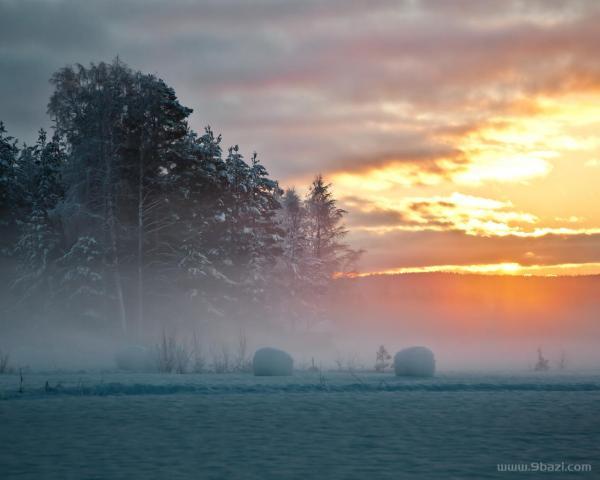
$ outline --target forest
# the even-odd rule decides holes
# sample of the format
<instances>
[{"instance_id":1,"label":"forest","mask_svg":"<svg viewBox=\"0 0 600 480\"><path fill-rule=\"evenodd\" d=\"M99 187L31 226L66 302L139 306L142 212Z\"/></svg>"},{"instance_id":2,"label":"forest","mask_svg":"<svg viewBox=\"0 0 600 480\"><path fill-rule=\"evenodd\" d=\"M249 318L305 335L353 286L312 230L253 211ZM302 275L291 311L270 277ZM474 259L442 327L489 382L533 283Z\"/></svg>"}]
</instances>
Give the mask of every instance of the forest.
<instances>
[{"instance_id":1,"label":"forest","mask_svg":"<svg viewBox=\"0 0 600 480\"><path fill-rule=\"evenodd\" d=\"M168 324L229 323L252 326L258 323L288 328L309 328L323 318L323 299L334 286L334 276L352 271L360 253L345 244L344 210L339 207L328 183L318 173L304 195L291 188L284 191L254 154L245 159L237 145L225 149L221 138L208 126L201 134L192 130L187 122L193 110L181 104L174 90L157 76L135 71L118 59L110 63L68 66L56 72L51 79L53 90L47 109L52 122L51 133L41 130L34 145L21 144L0 124L0 240L4 315L7 331L56 326L120 336L131 341L144 341Z\"/></svg>"}]
</instances>

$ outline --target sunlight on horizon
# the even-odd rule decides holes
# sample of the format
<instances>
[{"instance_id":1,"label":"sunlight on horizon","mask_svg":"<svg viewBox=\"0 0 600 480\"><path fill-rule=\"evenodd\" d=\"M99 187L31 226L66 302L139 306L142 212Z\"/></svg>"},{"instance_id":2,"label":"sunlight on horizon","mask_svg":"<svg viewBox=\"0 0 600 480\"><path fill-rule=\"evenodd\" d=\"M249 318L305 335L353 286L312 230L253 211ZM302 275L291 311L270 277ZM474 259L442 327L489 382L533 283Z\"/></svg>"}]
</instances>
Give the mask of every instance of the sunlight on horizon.
<instances>
[{"instance_id":1,"label":"sunlight on horizon","mask_svg":"<svg viewBox=\"0 0 600 480\"><path fill-rule=\"evenodd\" d=\"M507 263L487 264L459 265L434 265L419 267L404 267L381 270L381 271L341 273L336 274L336 278L345 278L366 277L382 275L397 275L427 273L479 274L488 275L533 276L547 277L566 276L577 276L596 275L600 274L600 262L577 264L535 265L524 265L514 262L505 262Z\"/></svg>"},{"instance_id":2,"label":"sunlight on horizon","mask_svg":"<svg viewBox=\"0 0 600 480\"><path fill-rule=\"evenodd\" d=\"M600 127L600 93L568 92L554 97L542 96L526 101L517 101L503 114L479 122L478 126L458 135L442 134L437 139L458 154L425 160L389 160L362 170L341 170L331 175L331 180L343 203L351 211L350 222L353 229L377 236L400 232L438 232L455 231L484 239L507 237L541 239L553 237L574 237L600 234L600 210L597 196L598 160L600 156L600 142L594 134ZM549 267L521 267L516 260L502 265L473 265L468 267L424 265L417 271L464 271L482 273L510 274L549 271ZM550 274L589 272L589 266L583 263L555 261ZM378 214L395 217L395 221L361 223L361 219ZM389 104L385 104L386 111L406 115L406 108L395 109ZM389 271L407 271L399 265L390 267ZM362 213L359 220L352 217L352 210Z\"/></svg>"}]
</instances>

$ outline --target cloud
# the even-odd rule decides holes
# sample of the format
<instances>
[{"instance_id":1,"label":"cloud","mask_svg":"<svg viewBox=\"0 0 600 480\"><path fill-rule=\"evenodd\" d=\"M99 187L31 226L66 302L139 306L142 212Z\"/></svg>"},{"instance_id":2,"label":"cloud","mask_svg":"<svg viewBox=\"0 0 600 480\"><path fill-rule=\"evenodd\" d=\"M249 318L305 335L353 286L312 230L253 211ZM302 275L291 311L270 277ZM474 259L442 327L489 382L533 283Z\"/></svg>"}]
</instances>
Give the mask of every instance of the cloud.
<instances>
[{"instance_id":1,"label":"cloud","mask_svg":"<svg viewBox=\"0 0 600 480\"><path fill-rule=\"evenodd\" d=\"M417 198L409 197L393 202L368 200L352 197L350 201L342 197L342 202L355 212L350 214L350 224L357 230L364 230L379 234L385 234L395 230L412 231L457 231L470 236L487 237L502 237L511 236L523 238L533 238L551 235L569 236L592 235L600 234L600 228L575 227L571 225L581 219L574 216L564 219L554 218L570 226L548 226L540 225L540 219L533 214L516 210L511 202L497 200L455 192L445 197L438 196ZM377 219L383 219L385 222L377 223ZM370 220L366 221L367 216L371 216Z\"/></svg>"},{"instance_id":2,"label":"cloud","mask_svg":"<svg viewBox=\"0 0 600 480\"><path fill-rule=\"evenodd\" d=\"M182 103L195 109L190 124L199 131L208 124L223 135L225 144L238 143L246 154L256 150L269 171L284 184L304 183L319 171L334 182L339 197L360 197L349 215L353 244L368 248L367 261L381 269L387 256L389 266L475 263L595 261L597 245L594 212L563 210L544 215L544 203L576 197L599 159L600 97L600 58L596 51L600 41L600 4L591 0L480 1L476 0L366 1L201 0L172 0L0 0L0 114L11 134L32 142L39 127L50 123L45 113L52 73L66 64L121 58L133 67L157 74L175 88ZM556 218L585 217L587 222L562 222ZM514 185L532 186L526 195ZM576 181L569 174L584 169ZM524 252L533 252L537 257L524 258ZM521 199L510 202L515 191Z\"/></svg>"},{"instance_id":3,"label":"cloud","mask_svg":"<svg viewBox=\"0 0 600 480\"><path fill-rule=\"evenodd\" d=\"M471 196L455 192L450 196L442 197L404 198L394 208L380 208L376 203L355 201L352 205L356 206L359 212L366 215L371 214L374 218L385 212L387 218L392 218L391 214L395 211L398 221L394 224L373 225L373 220L367 225L360 225L361 216L353 216L352 221L357 229L368 229L383 232L396 229L415 230L446 230L461 231L469 235L484 236L495 236L518 235L526 231L523 226L536 223L538 219L532 214L514 211L511 203L479 197Z\"/></svg>"},{"instance_id":4,"label":"cloud","mask_svg":"<svg viewBox=\"0 0 600 480\"><path fill-rule=\"evenodd\" d=\"M24 77L33 96L19 95L20 107L13 102L5 116L18 118L16 135L26 135L45 122L44 109L37 106L41 96L48 93L47 78L64 63L109 60L117 54L137 68L158 73L175 86L183 101L197 111L192 122L197 129L210 122L232 142L241 143L248 151L258 149L274 174L286 176L314 170L315 158L329 170L346 158L407 157L403 138L416 134L424 145L433 140L427 132L413 132L418 123L437 132L482 119L526 93L560 90L575 84L591 88L598 85L600 67L593 47L600 40L597 25L598 6L593 2L485 2L464 1L450 6L446 2L340 1L326 2L236 1L230 2L177 0L170 2L131 0L88 1L62 0L0 0L0 51L4 71L12 71L9 56L19 57L24 65L0 84L0 103L5 106ZM363 140L386 126L392 126L398 139L394 142L391 133L374 156L372 144ZM390 116L381 103L406 105L403 115ZM454 108L451 120L444 112ZM285 148L290 142L299 148Z\"/></svg>"},{"instance_id":5,"label":"cloud","mask_svg":"<svg viewBox=\"0 0 600 480\"><path fill-rule=\"evenodd\" d=\"M471 265L517 263L524 266L537 265L579 264L600 263L600 233L567 235L549 234L539 237L522 237L514 236L492 237L483 237L468 235L464 232L453 230L394 230L384 233L366 230L351 230L351 239L352 243L366 249L368 253L361 261L360 270L365 272L380 271L396 268L421 267L447 265Z\"/></svg>"}]
</instances>

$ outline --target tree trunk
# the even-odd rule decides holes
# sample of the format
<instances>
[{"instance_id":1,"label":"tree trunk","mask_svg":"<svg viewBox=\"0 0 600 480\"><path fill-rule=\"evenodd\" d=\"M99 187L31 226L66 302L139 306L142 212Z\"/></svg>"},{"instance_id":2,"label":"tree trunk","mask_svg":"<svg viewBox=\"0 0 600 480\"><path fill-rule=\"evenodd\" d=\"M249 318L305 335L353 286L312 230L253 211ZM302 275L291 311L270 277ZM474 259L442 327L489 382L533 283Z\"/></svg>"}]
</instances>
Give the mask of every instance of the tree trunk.
<instances>
[{"instance_id":1,"label":"tree trunk","mask_svg":"<svg viewBox=\"0 0 600 480\"><path fill-rule=\"evenodd\" d=\"M106 169L105 186L105 192L107 204L107 217L106 221L108 229L111 254L111 266L113 273L117 303L121 326L124 335L128 336L128 324L123 289L117 243L116 220L115 202L114 197L113 166L113 143L112 134L110 134L109 149L109 153L104 152L104 157Z\"/></svg>"},{"instance_id":2,"label":"tree trunk","mask_svg":"<svg viewBox=\"0 0 600 480\"><path fill-rule=\"evenodd\" d=\"M138 307L137 332L138 336L143 335L144 307L144 293L143 260L143 246L144 224L144 187L143 183L144 161L144 145L142 140L139 157L138 200L138 213L137 252L137 275L138 273L137 284Z\"/></svg>"}]
</instances>

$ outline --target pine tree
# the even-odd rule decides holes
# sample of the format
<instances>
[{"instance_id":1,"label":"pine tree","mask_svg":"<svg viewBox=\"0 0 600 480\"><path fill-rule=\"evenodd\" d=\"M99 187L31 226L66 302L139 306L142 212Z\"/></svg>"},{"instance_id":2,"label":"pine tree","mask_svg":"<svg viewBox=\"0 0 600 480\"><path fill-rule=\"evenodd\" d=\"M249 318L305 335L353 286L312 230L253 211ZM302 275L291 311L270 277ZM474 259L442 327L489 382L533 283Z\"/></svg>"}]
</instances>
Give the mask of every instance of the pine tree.
<instances>
[{"instance_id":1,"label":"pine tree","mask_svg":"<svg viewBox=\"0 0 600 480\"><path fill-rule=\"evenodd\" d=\"M74 239L93 233L103 254L105 267L111 273L103 276L110 291L114 292L115 306L123 331L131 335L142 330L146 292L146 264L154 261L153 255L159 254L159 232L170 227L174 220L168 216L168 193L172 185L169 172L179 160L179 147L187 132L186 118L192 111L179 103L173 89L156 77L132 71L117 59L111 64L100 63L86 68L80 65L75 68L68 67L55 74L52 81L56 89L50 101L49 110L56 124L56 131L68 145L70 153L69 171L66 176L68 192L66 208L76 206L80 219Z\"/></svg>"},{"instance_id":2,"label":"pine tree","mask_svg":"<svg viewBox=\"0 0 600 480\"><path fill-rule=\"evenodd\" d=\"M181 141L187 134L186 118L191 114L192 110L180 104L173 89L152 75L145 75L138 72L132 75L132 90L126 99L127 115L125 122L126 131L125 136L127 152L124 156L123 163L135 207L135 222L137 325L138 335L143 329L143 320L145 312L146 280L145 258L157 243L152 241L153 235L172 226L174 218L168 216L168 191L172 183L167 173L180 158Z\"/></svg>"},{"instance_id":3,"label":"pine tree","mask_svg":"<svg viewBox=\"0 0 600 480\"><path fill-rule=\"evenodd\" d=\"M41 300L30 304L65 309L76 322L90 322L108 328L119 326L125 337L139 341L146 330L168 319L219 321L264 319L276 312L296 319L307 318L307 324L318 318L323 296L330 290L335 275L346 270L357 253L344 244L343 210L339 209L329 187L319 175L304 202L293 190L283 193L254 153L247 162L236 145L223 153L220 138L209 127L199 136L186 124L191 110L180 103L173 89L156 76L132 71L118 59L113 62L63 68L51 78L55 89L47 108L55 126L51 141L43 130L36 144L19 149L0 123L0 221L8 231L18 222L18 239L1 239L18 260L19 270L15 284L23 299L39 294Z\"/></svg>"},{"instance_id":4,"label":"pine tree","mask_svg":"<svg viewBox=\"0 0 600 480\"><path fill-rule=\"evenodd\" d=\"M305 232L307 240L307 252L305 262L307 266L307 273L305 277L307 288L311 291L313 300L313 321L322 321L323 300L329 292L336 276L354 268L355 263L363 252L352 249L342 241L348 232L342 222L344 217L347 212L337 206L337 202L331 190L331 184L326 184L321 174L317 175L310 187L305 201L306 217L306 223Z\"/></svg>"},{"instance_id":5,"label":"pine tree","mask_svg":"<svg viewBox=\"0 0 600 480\"><path fill-rule=\"evenodd\" d=\"M331 184L326 184L321 175L317 175L310 188L306 200L306 206L308 220L307 233L311 250L318 263L318 269L317 274L330 279L335 273L342 273L353 267L353 265L362 252L353 250L342 241L348 232L342 222L347 212L337 206L337 202L331 191Z\"/></svg>"},{"instance_id":6,"label":"pine tree","mask_svg":"<svg viewBox=\"0 0 600 480\"><path fill-rule=\"evenodd\" d=\"M4 124L0 120L0 226L6 226L14 220L11 214L11 208L12 198L11 194L14 181L16 161L18 153L18 149L16 146L16 140L7 134Z\"/></svg>"},{"instance_id":7,"label":"pine tree","mask_svg":"<svg viewBox=\"0 0 600 480\"><path fill-rule=\"evenodd\" d=\"M131 88L131 71L117 60L111 64L102 63L85 68L81 65L63 68L52 77L51 82L55 87L48 109L54 122L56 134L69 146L69 168L65 175L67 191L67 208L74 205L79 214L76 225L70 225L75 231L75 239L92 232L100 232L99 239L106 269L111 272L103 277L111 284L109 290L114 293L116 313L124 333L128 333L129 323L125 300L125 285L123 263L123 232L131 233L122 223L123 219L119 208L124 200L122 179L123 169L121 151L126 146L124 122L127 114L126 97Z\"/></svg>"},{"instance_id":8,"label":"pine tree","mask_svg":"<svg viewBox=\"0 0 600 480\"><path fill-rule=\"evenodd\" d=\"M280 222L284 233L283 250L283 258L292 274L298 276L300 272L300 267L301 261L308 249L306 233L306 226L307 212L300 198L295 189L291 188L286 190L281 201L281 218Z\"/></svg>"},{"instance_id":9,"label":"pine tree","mask_svg":"<svg viewBox=\"0 0 600 480\"><path fill-rule=\"evenodd\" d=\"M20 188L22 201L28 205L24 220L20 220L20 233L14 251L19 262L18 273L14 285L20 293L23 299L30 298L35 294L50 300L53 290L53 263L60 254L60 230L52 215L54 209L63 196L63 187L60 172L64 157L56 138L47 143L46 131L40 130L37 144L33 147L25 147L19 159L18 185Z\"/></svg>"},{"instance_id":10,"label":"pine tree","mask_svg":"<svg viewBox=\"0 0 600 480\"><path fill-rule=\"evenodd\" d=\"M309 219L309 234L311 247L316 258L322 261L324 267L329 274L334 274L334 269L338 267L346 250L346 246L340 242L347 232L341 222L346 211L337 207L337 202L330 191L331 185L325 183L322 176L318 175L313 182L310 188L306 202Z\"/></svg>"},{"instance_id":11,"label":"pine tree","mask_svg":"<svg viewBox=\"0 0 600 480\"><path fill-rule=\"evenodd\" d=\"M105 307L107 300L104 278L104 271L102 263L102 252L98 247L98 243L93 237L82 236L56 261L57 269L56 277L57 288L56 295L69 313L77 320L84 320L89 319L95 322L102 322L106 317Z\"/></svg>"},{"instance_id":12,"label":"pine tree","mask_svg":"<svg viewBox=\"0 0 600 480\"><path fill-rule=\"evenodd\" d=\"M275 259L281 252L282 233L276 221L277 212L280 206L277 196L281 193L277 183L268 178L268 174L254 153L250 165L245 162L237 146L229 148L229 154L225 161L227 186L223 201L224 209L218 218L222 219L220 233L223 240L221 247L223 258L222 270L237 283L240 295L237 304L247 312L248 305L260 305L264 297L268 272L275 264Z\"/></svg>"},{"instance_id":13,"label":"pine tree","mask_svg":"<svg viewBox=\"0 0 600 480\"><path fill-rule=\"evenodd\" d=\"M163 257L167 265L172 263L174 257L177 267L177 284L184 292L185 300L190 302L193 311L205 311L210 317L224 317L222 292L227 291L235 283L222 272L223 259L223 224L225 220L223 194L227 184L225 163L222 158L221 137L215 135L209 126L200 138L193 132L189 132L181 153L181 159L171 170L173 188L169 197L170 215L176 222L171 229L162 233L170 238L166 244L175 245L175 249L164 252Z\"/></svg>"},{"instance_id":14,"label":"pine tree","mask_svg":"<svg viewBox=\"0 0 600 480\"><path fill-rule=\"evenodd\" d=\"M307 224L307 212L304 204L294 188L286 190L280 201L279 222L282 232L282 252L272 277L272 284L269 289L271 294L270 302L278 306L279 317L290 322L292 330L312 309L311 301L313 286L311 280L312 255L309 246L306 232Z\"/></svg>"}]
</instances>

